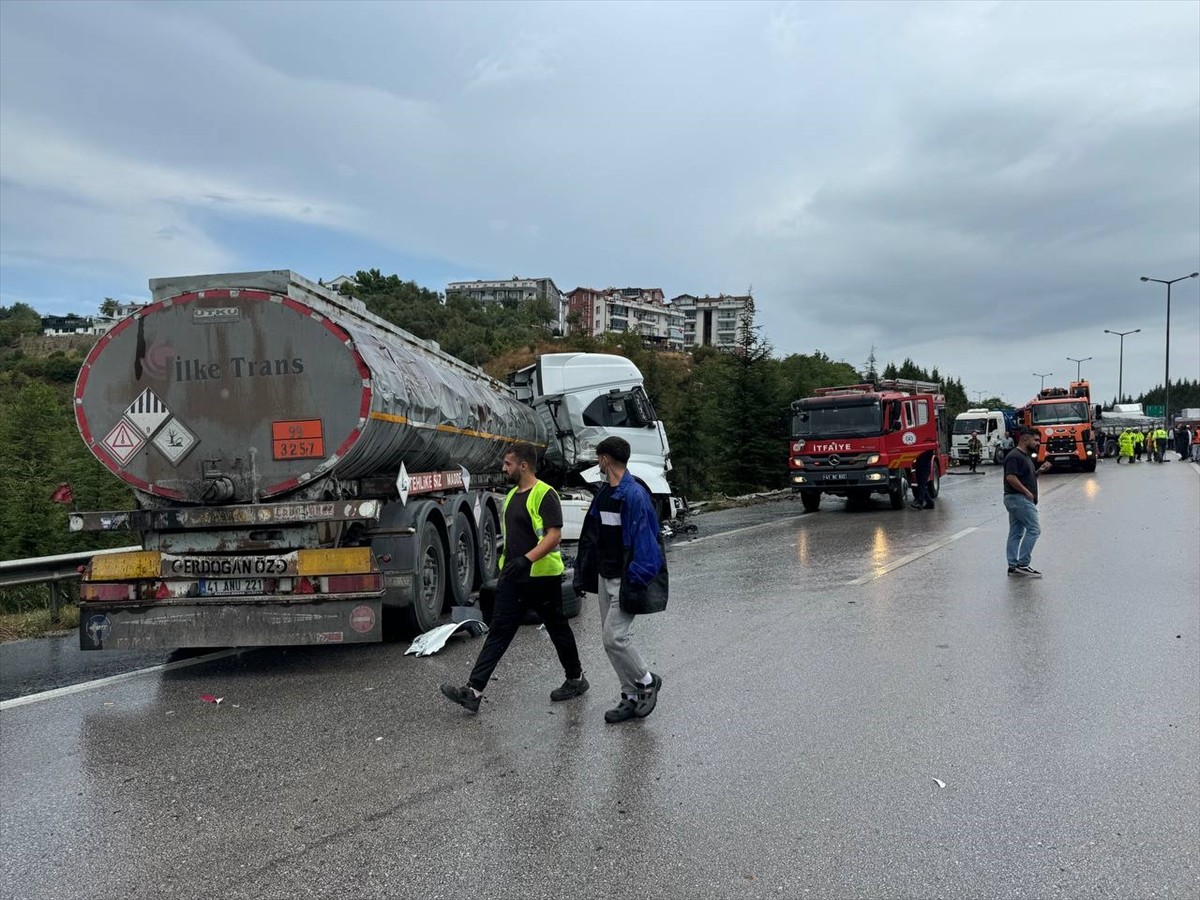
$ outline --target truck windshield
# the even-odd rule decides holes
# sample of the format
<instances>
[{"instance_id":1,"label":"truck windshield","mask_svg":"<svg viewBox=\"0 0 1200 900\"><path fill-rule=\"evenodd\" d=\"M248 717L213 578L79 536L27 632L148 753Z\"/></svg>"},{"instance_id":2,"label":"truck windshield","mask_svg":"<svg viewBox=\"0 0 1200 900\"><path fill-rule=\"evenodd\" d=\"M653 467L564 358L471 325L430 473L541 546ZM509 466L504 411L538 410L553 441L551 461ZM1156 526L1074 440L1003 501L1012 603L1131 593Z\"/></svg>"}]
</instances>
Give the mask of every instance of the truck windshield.
<instances>
[{"instance_id":1,"label":"truck windshield","mask_svg":"<svg viewBox=\"0 0 1200 900\"><path fill-rule=\"evenodd\" d=\"M1032 423L1037 425L1087 423L1091 421L1089 405L1085 402L1063 402L1057 403L1034 404L1031 408Z\"/></svg>"},{"instance_id":2,"label":"truck windshield","mask_svg":"<svg viewBox=\"0 0 1200 900\"><path fill-rule=\"evenodd\" d=\"M953 434L969 434L973 431L978 431L982 433L986 430L987 421L982 418L957 418L954 423L953 430Z\"/></svg>"},{"instance_id":3,"label":"truck windshield","mask_svg":"<svg viewBox=\"0 0 1200 900\"><path fill-rule=\"evenodd\" d=\"M793 437L875 436L881 433L881 411L879 401L866 404L806 406L793 408Z\"/></svg>"}]
</instances>

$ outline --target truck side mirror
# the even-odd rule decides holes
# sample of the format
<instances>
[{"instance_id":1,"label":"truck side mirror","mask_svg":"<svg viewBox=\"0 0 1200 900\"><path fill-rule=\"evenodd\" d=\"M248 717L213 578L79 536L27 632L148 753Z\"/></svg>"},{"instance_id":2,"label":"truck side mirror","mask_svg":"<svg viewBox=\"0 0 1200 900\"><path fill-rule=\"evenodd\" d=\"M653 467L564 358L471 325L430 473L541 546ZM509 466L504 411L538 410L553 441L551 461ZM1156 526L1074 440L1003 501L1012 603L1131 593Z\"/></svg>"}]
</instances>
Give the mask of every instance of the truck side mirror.
<instances>
[{"instance_id":1,"label":"truck side mirror","mask_svg":"<svg viewBox=\"0 0 1200 900\"><path fill-rule=\"evenodd\" d=\"M1095 412L1094 419L1098 420L1102 419L1102 407L1099 403L1095 407Z\"/></svg>"}]
</instances>

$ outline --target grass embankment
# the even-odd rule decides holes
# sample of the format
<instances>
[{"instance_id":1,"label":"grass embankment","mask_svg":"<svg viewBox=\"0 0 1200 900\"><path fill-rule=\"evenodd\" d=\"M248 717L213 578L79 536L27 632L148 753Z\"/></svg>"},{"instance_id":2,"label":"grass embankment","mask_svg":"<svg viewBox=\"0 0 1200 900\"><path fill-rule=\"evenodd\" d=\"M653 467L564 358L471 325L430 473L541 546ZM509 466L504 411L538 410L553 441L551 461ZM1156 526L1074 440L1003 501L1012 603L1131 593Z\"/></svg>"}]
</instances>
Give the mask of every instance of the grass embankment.
<instances>
[{"instance_id":1,"label":"grass embankment","mask_svg":"<svg viewBox=\"0 0 1200 900\"><path fill-rule=\"evenodd\" d=\"M50 592L48 586L40 585L0 591L0 642L43 636L51 633L78 628L79 609L74 600L74 591L65 587L62 590L59 619L52 619L50 609Z\"/></svg>"}]
</instances>

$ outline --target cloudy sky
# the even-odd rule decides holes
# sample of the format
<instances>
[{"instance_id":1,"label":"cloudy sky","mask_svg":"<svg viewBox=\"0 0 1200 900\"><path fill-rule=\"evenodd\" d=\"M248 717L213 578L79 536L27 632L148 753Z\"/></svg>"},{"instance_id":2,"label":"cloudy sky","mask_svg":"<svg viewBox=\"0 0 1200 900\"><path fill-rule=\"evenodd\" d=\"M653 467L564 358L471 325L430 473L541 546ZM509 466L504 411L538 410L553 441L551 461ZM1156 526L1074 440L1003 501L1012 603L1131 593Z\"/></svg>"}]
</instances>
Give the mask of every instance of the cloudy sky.
<instances>
[{"instance_id":1,"label":"cloudy sky","mask_svg":"<svg viewBox=\"0 0 1200 900\"><path fill-rule=\"evenodd\" d=\"M1173 278L1200 269L1200 2L764 3L130 3L5 1L0 15L0 303L28 302L44 313L93 312L101 297L142 298L150 276L288 267L314 279L374 266L437 289L457 278L550 275L559 286L661 286L668 294L754 291L764 332L780 353L813 351L861 365L874 344L880 363L909 357L962 378L967 388L1022 403L1039 385L1032 371L1074 376L1076 356L1104 398L1116 394L1118 340L1102 331L1143 329L1125 340L1125 388L1133 394L1163 381L1165 289L1137 277ZM1200 278L1172 290L1171 374L1200 378Z\"/></svg>"}]
</instances>

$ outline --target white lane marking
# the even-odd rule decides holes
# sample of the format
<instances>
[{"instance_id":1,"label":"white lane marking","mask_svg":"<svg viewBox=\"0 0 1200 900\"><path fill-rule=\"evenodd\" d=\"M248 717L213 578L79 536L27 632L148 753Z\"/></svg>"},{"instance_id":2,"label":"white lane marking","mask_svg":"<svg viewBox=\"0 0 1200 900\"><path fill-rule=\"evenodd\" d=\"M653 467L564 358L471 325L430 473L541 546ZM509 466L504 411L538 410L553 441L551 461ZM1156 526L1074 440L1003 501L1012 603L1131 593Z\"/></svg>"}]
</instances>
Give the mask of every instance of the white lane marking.
<instances>
[{"instance_id":1,"label":"white lane marking","mask_svg":"<svg viewBox=\"0 0 1200 900\"><path fill-rule=\"evenodd\" d=\"M682 549L709 540L721 538L778 524L802 517L805 513L801 513L792 516L788 516L777 519L716 534L708 535L683 542L676 542L669 545L672 550Z\"/></svg>"},{"instance_id":2,"label":"white lane marking","mask_svg":"<svg viewBox=\"0 0 1200 900\"><path fill-rule=\"evenodd\" d=\"M184 660L168 663L55 689L11 699L0 702L0 711L53 699L102 687L150 674L183 668L228 657L242 652L242 648L233 648Z\"/></svg>"},{"instance_id":3,"label":"white lane marking","mask_svg":"<svg viewBox=\"0 0 1200 900\"><path fill-rule=\"evenodd\" d=\"M976 530L980 526L972 526L933 544L900 558L880 568L869 574L845 583L849 586L855 586L865 584L889 573L894 570L940 549Z\"/></svg>"}]
</instances>

